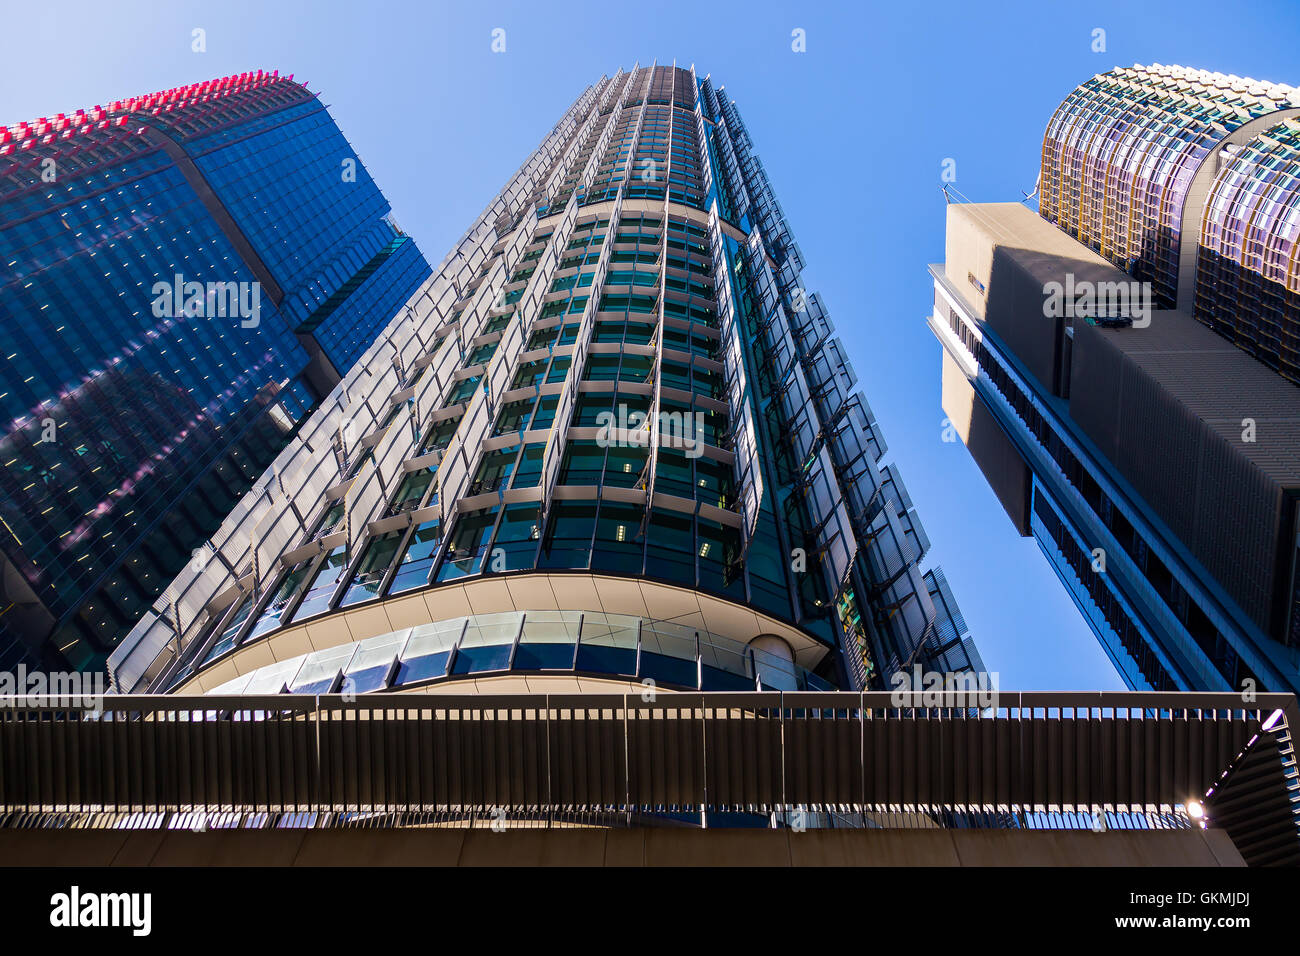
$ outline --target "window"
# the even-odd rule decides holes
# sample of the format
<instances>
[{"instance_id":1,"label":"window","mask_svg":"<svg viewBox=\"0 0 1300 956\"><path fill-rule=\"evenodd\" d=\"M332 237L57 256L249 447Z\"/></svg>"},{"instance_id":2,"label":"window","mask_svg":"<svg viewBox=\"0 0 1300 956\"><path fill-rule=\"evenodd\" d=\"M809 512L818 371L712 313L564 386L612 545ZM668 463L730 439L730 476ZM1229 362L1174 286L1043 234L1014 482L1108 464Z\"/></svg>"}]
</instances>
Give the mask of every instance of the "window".
<instances>
[{"instance_id":1,"label":"window","mask_svg":"<svg viewBox=\"0 0 1300 956\"><path fill-rule=\"evenodd\" d=\"M540 535L540 511L537 505L529 503L507 505L495 536L487 569L496 573L532 568Z\"/></svg>"},{"instance_id":2,"label":"window","mask_svg":"<svg viewBox=\"0 0 1300 956\"><path fill-rule=\"evenodd\" d=\"M540 399L536 412L530 425L530 430L542 430L549 429L554 421L559 399L558 395L545 395Z\"/></svg>"},{"instance_id":3,"label":"window","mask_svg":"<svg viewBox=\"0 0 1300 956\"><path fill-rule=\"evenodd\" d=\"M467 621L461 619L420 625L414 628L399 661L398 670L394 683L404 685L445 677L452 649L458 641Z\"/></svg>"},{"instance_id":4,"label":"window","mask_svg":"<svg viewBox=\"0 0 1300 956\"><path fill-rule=\"evenodd\" d=\"M545 670L572 669L582 614L575 611L528 611L515 653L514 667L518 670Z\"/></svg>"},{"instance_id":5,"label":"window","mask_svg":"<svg viewBox=\"0 0 1300 956\"><path fill-rule=\"evenodd\" d=\"M205 657L203 663L207 663L234 647L238 636L254 605L254 597L250 594L241 601L238 606L230 616L222 629L221 633ZM216 623L221 624L220 618Z\"/></svg>"},{"instance_id":6,"label":"window","mask_svg":"<svg viewBox=\"0 0 1300 956\"><path fill-rule=\"evenodd\" d=\"M600 416L604 413L611 413L613 408L614 392L580 392L576 400L572 421L572 425L583 427L594 427L601 424Z\"/></svg>"},{"instance_id":7,"label":"window","mask_svg":"<svg viewBox=\"0 0 1300 956\"><path fill-rule=\"evenodd\" d=\"M692 474L691 462L682 451L661 447L658 451L658 456L655 477L655 491L685 498L695 498L695 487Z\"/></svg>"},{"instance_id":8,"label":"window","mask_svg":"<svg viewBox=\"0 0 1300 956\"><path fill-rule=\"evenodd\" d=\"M552 361L545 380L547 384L563 383L565 379L572 362L571 357L567 356L557 356Z\"/></svg>"},{"instance_id":9,"label":"window","mask_svg":"<svg viewBox=\"0 0 1300 956\"><path fill-rule=\"evenodd\" d=\"M494 436L512 433L520 430L525 427L532 413L536 402L535 397L522 400L504 403L499 414L494 432Z\"/></svg>"},{"instance_id":10,"label":"window","mask_svg":"<svg viewBox=\"0 0 1300 956\"><path fill-rule=\"evenodd\" d=\"M572 440L566 447L558 482L565 485L599 485L604 469L605 449L592 440Z\"/></svg>"},{"instance_id":11,"label":"window","mask_svg":"<svg viewBox=\"0 0 1300 956\"><path fill-rule=\"evenodd\" d=\"M397 514L418 508L436 473L437 468L425 468L408 473L401 483L390 507L389 514Z\"/></svg>"},{"instance_id":12,"label":"window","mask_svg":"<svg viewBox=\"0 0 1300 956\"><path fill-rule=\"evenodd\" d=\"M506 486L513 471L519 450L519 445L513 445L494 451L485 453L482 457L478 470L467 491L468 495L484 494L495 491Z\"/></svg>"},{"instance_id":13,"label":"window","mask_svg":"<svg viewBox=\"0 0 1300 956\"><path fill-rule=\"evenodd\" d=\"M635 487L641 479L648 460L648 448L610 446L604 473L604 485L627 488Z\"/></svg>"},{"instance_id":14,"label":"window","mask_svg":"<svg viewBox=\"0 0 1300 956\"><path fill-rule=\"evenodd\" d=\"M351 582L340 603L340 607L347 606L378 596L380 588L404 535L404 530L394 530L372 538L367 545Z\"/></svg>"},{"instance_id":15,"label":"window","mask_svg":"<svg viewBox=\"0 0 1300 956\"><path fill-rule=\"evenodd\" d=\"M481 378L478 374L460 382L453 390L446 403L447 407L461 404L467 401L474 393Z\"/></svg>"},{"instance_id":16,"label":"window","mask_svg":"<svg viewBox=\"0 0 1300 956\"><path fill-rule=\"evenodd\" d=\"M300 563L284 574L273 595L249 633L247 639L255 638L280 626L281 620L289 604L293 601L311 568L313 563L310 559Z\"/></svg>"},{"instance_id":17,"label":"window","mask_svg":"<svg viewBox=\"0 0 1300 956\"><path fill-rule=\"evenodd\" d=\"M342 689L352 693L365 693L385 689L397 654L406 642L407 636L405 630L360 641L346 669Z\"/></svg>"},{"instance_id":18,"label":"window","mask_svg":"<svg viewBox=\"0 0 1300 956\"><path fill-rule=\"evenodd\" d=\"M590 561L590 546L595 523L596 507L593 502L571 501L556 501L552 506L552 517L538 564L538 568L588 568Z\"/></svg>"},{"instance_id":19,"label":"window","mask_svg":"<svg viewBox=\"0 0 1300 956\"><path fill-rule=\"evenodd\" d=\"M643 562L643 542L640 532L645 513L642 506L605 501L600 505L591 564L591 568L625 574L640 574Z\"/></svg>"},{"instance_id":20,"label":"window","mask_svg":"<svg viewBox=\"0 0 1300 956\"><path fill-rule=\"evenodd\" d=\"M465 363L465 367L473 366L486 363L491 358L497 347L498 342L493 342L478 346L470 355Z\"/></svg>"},{"instance_id":21,"label":"window","mask_svg":"<svg viewBox=\"0 0 1300 956\"><path fill-rule=\"evenodd\" d=\"M342 520L345 512L345 506L343 500L337 500L326 511L312 536L314 538L322 537L333 532Z\"/></svg>"},{"instance_id":22,"label":"window","mask_svg":"<svg viewBox=\"0 0 1300 956\"><path fill-rule=\"evenodd\" d=\"M436 450L445 449L450 443L462 416L447 418L430 426L427 436L421 447L421 454L428 454Z\"/></svg>"},{"instance_id":23,"label":"window","mask_svg":"<svg viewBox=\"0 0 1300 956\"><path fill-rule=\"evenodd\" d=\"M620 362L620 355L593 354L588 357L585 369L584 380L591 381L611 381L617 379Z\"/></svg>"},{"instance_id":24,"label":"window","mask_svg":"<svg viewBox=\"0 0 1300 956\"><path fill-rule=\"evenodd\" d=\"M535 487L540 484L545 450L545 443L531 443L525 446L524 450L516 469L512 487L517 488Z\"/></svg>"},{"instance_id":25,"label":"window","mask_svg":"<svg viewBox=\"0 0 1300 956\"><path fill-rule=\"evenodd\" d=\"M734 483L732 467L728 464L702 457L695 460L695 478L696 490L695 497L700 501L724 509L730 509L734 503Z\"/></svg>"},{"instance_id":26,"label":"window","mask_svg":"<svg viewBox=\"0 0 1300 956\"><path fill-rule=\"evenodd\" d=\"M740 534L738 529L702 517L698 519L699 563L699 586L739 600L744 600L744 581L739 562L740 548Z\"/></svg>"},{"instance_id":27,"label":"window","mask_svg":"<svg viewBox=\"0 0 1300 956\"><path fill-rule=\"evenodd\" d=\"M438 581L446 581L478 573L482 570L487 549L486 545L496 519L498 508L490 508L466 513L459 517L451 535L445 558L438 574Z\"/></svg>"},{"instance_id":28,"label":"window","mask_svg":"<svg viewBox=\"0 0 1300 956\"><path fill-rule=\"evenodd\" d=\"M541 382L545 374L548 362L545 360L521 363L517 370L511 385L512 389L524 388L534 386Z\"/></svg>"},{"instance_id":29,"label":"window","mask_svg":"<svg viewBox=\"0 0 1300 956\"><path fill-rule=\"evenodd\" d=\"M441 543L441 524L437 520L423 523L416 527L396 569L389 593L396 594L429 584L430 574L437 557L438 549Z\"/></svg>"},{"instance_id":30,"label":"window","mask_svg":"<svg viewBox=\"0 0 1300 956\"><path fill-rule=\"evenodd\" d=\"M296 621L327 610L334 592L346 569L348 558L346 545L340 545L331 551L321 563L299 606L293 611L291 620Z\"/></svg>"},{"instance_id":31,"label":"window","mask_svg":"<svg viewBox=\"0 0 1300 956\"><path fill-rule=\"evenodd\" d=\"M534 331L531 335L526 346L527 351L550 347L556 340L560 331L559 327L551 327Z\"/></svg>"},{"instance_id":32,"label":"window","mask_svg":"<svg viewBox=\"0 0 1300 956\"><path fill-rule=\"evenodd\" d=\"M691 586L695 585L695 554L692 518L688 515L657 508L653 510L648 524L646 573L650 576L661 578Z\"/></svg>"},{"instance_id":33,"label":"window","mask_svg":"<svg viewBox=\"0 0 1300 956\"><path fill-rule=\"evenodd\" d=\"M470 618L457 646L457 651L453 666L453 673L463 674L505 670L509 667L511 651L519 631L523 615L519 612L476 615Z\"/></svg>"}]
</instances>

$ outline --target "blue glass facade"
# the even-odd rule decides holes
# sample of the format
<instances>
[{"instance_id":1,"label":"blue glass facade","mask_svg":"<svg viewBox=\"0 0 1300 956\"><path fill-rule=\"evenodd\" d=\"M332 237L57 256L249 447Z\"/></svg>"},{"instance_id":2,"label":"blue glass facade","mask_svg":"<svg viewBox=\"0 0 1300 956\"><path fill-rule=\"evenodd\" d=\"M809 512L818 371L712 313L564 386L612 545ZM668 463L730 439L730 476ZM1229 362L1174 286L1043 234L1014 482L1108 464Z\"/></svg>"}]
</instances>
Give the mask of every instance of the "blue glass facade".
<instances>
[{"instance_id":1,"label":"blue glass facade","mask_svg":"<svg viewBox=\"0 0 1300 956\"><path fill-rule=\"evenodd\" d=\"M394 226L387 202L316 96L291 80L260 71L7 128L0 146L0 409L6 422L0 471L0 545L5 561L0 666L21 660L49 667L96 668L288 441L299 423L431 271L413 242ZM187 283L199 283L203 296L192 298Z\"/></svg>"},{"instance_id":2,"label":"blue glass facade","mask_svg":"<svg viewBox=\"0 0 1300 956\"><path fill-rule=\"evenodd\" d=\"M431 271L411 239L398 232L391 219L388 203L324 107L315 97L271 113L185 142L185 150L285 293L279 307L293 331L312 334L337 371L348 369L376 334L377 317L386 323Z\"/></svg>"}]
</instances>

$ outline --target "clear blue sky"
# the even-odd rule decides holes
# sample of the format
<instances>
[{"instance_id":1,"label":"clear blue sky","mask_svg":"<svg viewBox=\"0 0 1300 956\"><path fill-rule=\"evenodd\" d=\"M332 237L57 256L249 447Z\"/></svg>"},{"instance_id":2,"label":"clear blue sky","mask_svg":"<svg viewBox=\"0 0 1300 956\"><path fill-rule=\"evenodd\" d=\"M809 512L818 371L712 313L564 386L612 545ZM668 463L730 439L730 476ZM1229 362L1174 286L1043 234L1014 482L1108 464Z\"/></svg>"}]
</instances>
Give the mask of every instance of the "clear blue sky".
<instances>
[{"instance_id":1,"label":"clear blue sky","mask_svg":"<svg viewBox=\"0 0 1300 956\"><path fill-rule=\"evenodd\" d=\"M806 283L823 294L933 542L931 558L943 564L988 665L1007 689L1107 689L1122 685L1032 540L1018 537L963 448L940 441L939 348L923 324L932 299L925 265L942 259L944 210L939 181L943 159L955 159L958 190L975 201L1015 200L1034 184L1044 126L1061 99L1078 83L1113 66L1160 61L1300 85L1300 4L1293 2L1052 2L808 3L786 2L529 3L333 2L4 2L4 55L0 59L0 122L10 123L244 70L278 68L316 89L432 263L436 263L583 88L606 73L659 59L710 73L737 101L807 262ZM506 29L506 53L491 53L491 30ZM790 51L794 28L806 30L807 52ZM193 28L206 30L206 53L191 51ZM1106 52L1091 52L1094 28L1106 30Z\"/></svg>"}]
</instances>

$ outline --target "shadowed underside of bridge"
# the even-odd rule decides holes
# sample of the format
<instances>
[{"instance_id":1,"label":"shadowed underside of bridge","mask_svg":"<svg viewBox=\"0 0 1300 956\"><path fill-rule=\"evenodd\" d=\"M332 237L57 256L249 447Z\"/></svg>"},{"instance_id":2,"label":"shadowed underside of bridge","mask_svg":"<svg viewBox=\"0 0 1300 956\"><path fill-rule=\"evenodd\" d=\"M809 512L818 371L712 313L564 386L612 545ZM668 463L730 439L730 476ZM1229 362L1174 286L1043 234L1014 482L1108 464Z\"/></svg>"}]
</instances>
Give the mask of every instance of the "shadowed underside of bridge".
<instances>
[{"instance_id":1,"label":"shadowed underside of bridge","mask_svg":"<svg viewBox=\"0 0 1300 956\"><path fill-rule=\"evenodd\" d=\"M215 830L202 833L160 830L0 830L0 857L7 866L527 866L1151 866L1245 866L1225 831L1212 829L1079 831L843 829L798 831L789 829L611 828L490 829L484 828L412 829Z\"/></svg>"}]
</instances>

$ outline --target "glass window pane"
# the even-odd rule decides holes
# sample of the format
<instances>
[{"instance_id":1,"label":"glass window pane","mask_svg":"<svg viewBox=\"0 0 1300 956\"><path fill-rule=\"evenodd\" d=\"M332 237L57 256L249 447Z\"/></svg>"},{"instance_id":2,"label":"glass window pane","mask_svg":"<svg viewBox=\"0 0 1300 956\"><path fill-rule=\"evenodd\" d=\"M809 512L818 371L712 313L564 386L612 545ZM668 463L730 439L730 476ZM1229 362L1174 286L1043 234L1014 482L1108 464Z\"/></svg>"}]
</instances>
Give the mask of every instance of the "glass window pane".
<instances>
[{"instance_id":1,"label":"glass window pane","mask_svg":"<svg viewBox=\"0 0 1300 956\"><path fill-rule=\"evenodd\" d=\"M311 559L300 563L284 575L273 596L250 631L246 640L255 638L279 626L287 607L297 594L312 566Z\"/></svg>"},{"instance_id":2,"label":"glass window pane","mask_svg":"<svg viewBox=\"0 0 1300 956\"><path fill-rule=\"evenodd\" d=\"M459 518L453 531L444 561L438 573L438 581L444 581L478 573L482 568L487 551L487 542L495 522L498 508L491 508L464 514Z\"/></svg>"},{"instance_id":3,"label":"glass window pane","mask_svg":"<svg viewBox=\"0 0 1300 956\"><path fill-rule=\"evenodd\" d=\"M340 545L330 552L320 566L301 603L293 612L291 620L296 621L327 610L334 592L346 569L348 558L346 545Z\"/></svg>"},{"instance_id":4,"label":"glass window pane","mask_svg":"<svg viewBox=\"0 0 1300 956\"><path fill-rule=\"evenodd\" d=\"M642 568L644 544L641 529L645 514L643 508L637 505L602 502L600 509L592 560L592 568L627 574L639 574Z\"/></svg>"},{"instance_id":5,"label":"glass window pane","mask_svg":"<svg viewBox=\"0 0 1300 956\"><path fill-rule=\"evenodd\" d=\"M665 622L656 621L643 623L641 634L641 655L639 675L643 680L648 677L658 682L694 688L698 686L697 653L696 633L693 629Z\"/></svg>"},{"instance_id":6,"label":"glass window pane","mask_svg":"<svg viewBox=\"0 0 1300 956\"><path fill-rule=\"evenodd\" d=\"M544 458L545 447L544 443L533 443L525 446L511 486L515 488L537 487L540 483Z\"/></svg>"},{"instance_id":7,"label":"glass window pane","mask_svg":"<svg viewBox=\"0 0 1300 956\"><path fill-rule=\"evenodd\" d=\"M581 671L635 675L638 640L639 618L622 615L589 613L584 616L579 644L577 669Z\"/></svg>"},{"instance_id":8,"label":"glass window pane","mask_svg":"<svg viewBox=\"0 0 1300 956\"><path fill-rule=\"evenodd\" d=\"M410 637L401 655L398 672L393 685L404 685L446 676L448 659L465 626L465 617L452 620L421 625L412 629Z\"/></svg>"},{"instance_id":9,"label":"glass window pane","mask_svg":"<svg viewBox=\"0 0 1300 956\"><path fill-rule=\"evenodd\" d=\"M250 594L241 601L223 628L221 634L208 653L204 660L205 664L233 647L238 636L254 605L254 597Z\"/></svg>"},{"instance_id":10,"label":"glass window pane","mask_svg":"<svg viewBox=\"0 0 1300 956\"><path fill-rule=\"evenodd\" d=\"M695 581L695 564L693 524L690 516L662 509L654 509L648 526L647 575L694 586Z\"/></svg>"},{"instance_id":11,"label":"glass window pane","mask_svg":"<svg viewBox=\"0 0 1300 956\"><path fill-rule=\"evenodd\" d=\"M471 618L457 649L453 670L455 674L464 674L507 669L511 653L523 616L522 612L505 612L507 613L477 615Z\"/></svg>"},{"instance_id":12,"label":"glass window pane","mask_svg":"<svg viewBox=\"0 0 1300 956\"><path fill-rule=\"evenodd\" d=\"M596 510L595 504L589 502L557 501L552 507L553 518L544 542L538 566L546 568L589 568L591 540L594 529Z\"/></svg>"},{"instance_id":13,"label":"glass window pane","mask_svg":"<svg viewBox=\"0 0 1300 956\"><path fill-rule=\"evenodd\" d=\"M540 513L537 504L521 504L507 505L496 533L487 568L496 573L533 568L540 534Z\"/></svg>"},{"instance_id":14,"label":"glass window pane","mask_svg":"<svg viewBox=\"0 0 1300 956\"><path fill-rule=\"evenodd\" d=\"M264 667L254 672L252 679L244 688L243 693L251 695L266 695L283 693L303 663L306 655L302 655L286 661Z\"/></svg>"},{"instance_id":15,"label":"glass window pane","mask_svg":"<svg viewBox=\"0 0 1300 956\"><path fill-rule=\"evenodd\" d=\"M290 687L291 692L306 694L322 694L334 692L341 677L342 671L356 651L356 644L349 643L344 645L315 652L306 656Z\"/></svg>"},{"instance_id":16,"label":"glass window pane","mask_svg":"<svg viewBox=\"0 0 1300 956\"><path fill-rule=\"evenodd\" d=\"M708 640L708 635L702 635L700 640L702 690L754 690L756 686L745 645L736 642L719 640L715 642Z\"/></svg>"},{"instance_id":17,"label":"glass window pane","mask_svg":"<svg viewBox=\"0 0 1300 956\"><path fill-rule=\"evenodd\" d=\"M514 668L521 670L572 669L580 629L581 611L532 611L526 613L523 631L516 652Z\"/></svg>"},{"instance_id":18,"label":"glass window pane","mask_svg":"<svg viewBox=\"0 0 1300 956\"><path fill-rule=\"evenodd\" d=\"M395 594L428 584L431 571L436 559L441 540L441 523L437 521L428 521L417 526L395 572L394 577L389 589L389 594Z\"/></svg>"},{"instance_id":19,"label":"glass window pane","mask_svg":"<svg viewBox=\"0 0 1300 956\"><path fill-rule=\"evenodd\" d=\"M377 596L380 588L404 535L404 530L394 530L380 535L371 539L358 565L356 572L339 605L346 606Z\"/></svg>"},{"instance_id":20,"label":"glass window pane","mask_svg":"<svg viewBox=\"0 0 1300 956\"><path fill-rule=\"evenodd\" d=\"M411 630L407 629L381 635L359 642L354 655L345 670L343 690L350 693L366 693L386 688L390 676L393 672L396 655L400 652L410 636Z\"/></svg>"}]
</instances>

